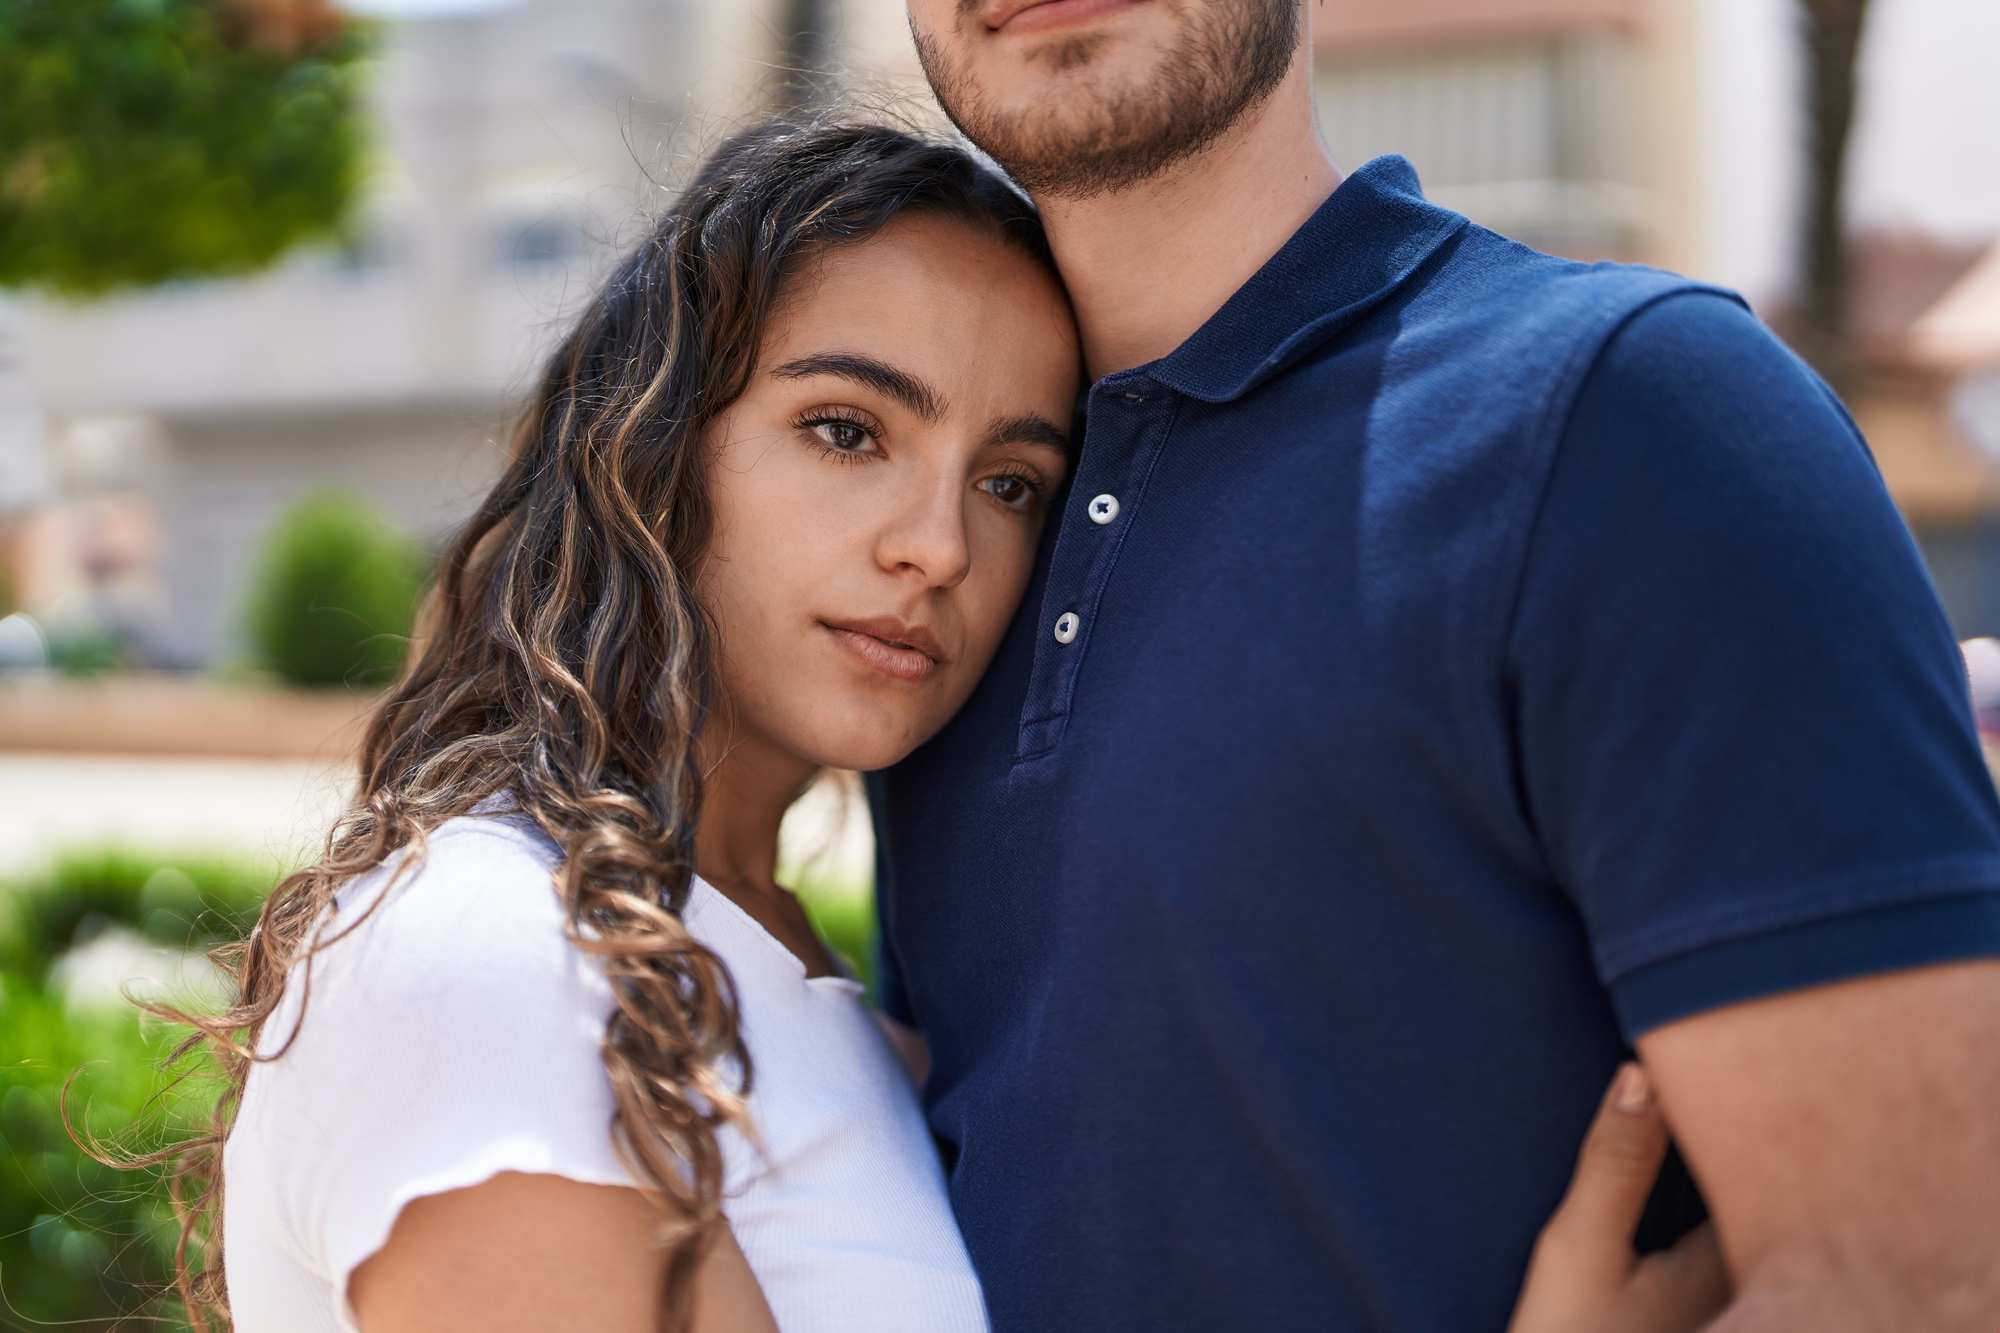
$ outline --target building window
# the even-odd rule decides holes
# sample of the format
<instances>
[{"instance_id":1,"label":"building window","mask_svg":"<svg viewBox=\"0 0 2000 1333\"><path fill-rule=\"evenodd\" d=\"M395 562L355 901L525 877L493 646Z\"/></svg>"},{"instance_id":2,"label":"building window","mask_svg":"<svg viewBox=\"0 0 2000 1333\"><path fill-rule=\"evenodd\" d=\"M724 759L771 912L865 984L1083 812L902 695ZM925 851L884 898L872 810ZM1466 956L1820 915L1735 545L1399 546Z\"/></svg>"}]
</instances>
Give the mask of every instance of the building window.
<instances>
[{"instance_id":1,"label":"building window","mask_svg":"<svg viewBox=\"0 0 2000 1333\"><path fill-rule=\"evenodd\" d=\"M1430 199L1538 249L1584 258L1625 257L1634 251L1645 212L1639 160L1637 57L1630 41L1611 34L1583 33L1492 46L1408 52L1322 56L1315 79L1321 128L1337 161L1348 172L1382 153L1401 153L1414 163Z\"/></svg>"}]
</instances>

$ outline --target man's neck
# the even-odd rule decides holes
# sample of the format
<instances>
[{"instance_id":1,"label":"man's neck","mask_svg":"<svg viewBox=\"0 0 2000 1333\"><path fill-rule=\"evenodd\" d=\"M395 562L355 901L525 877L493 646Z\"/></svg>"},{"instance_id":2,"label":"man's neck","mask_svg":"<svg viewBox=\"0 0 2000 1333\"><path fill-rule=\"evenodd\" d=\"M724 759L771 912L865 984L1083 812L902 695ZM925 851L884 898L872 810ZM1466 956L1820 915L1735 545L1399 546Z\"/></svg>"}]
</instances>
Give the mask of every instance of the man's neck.
<instances>
[{"instance_id":1,"label":"man's neck","mask_svg":"<svg viewBox=\"0 0 2000 1333\"><path fill-rule=\"evenodd\" d=\"M1340 184L1340 175L1318 134L1311 97L1310 44L1304 42L1292 68L1273 95L1214 145L1136 187L1086 199L1038 199L1079 322L1088 372L1092 380L1164 357L1194 332L1285 243Z\"/></svg>"}]
</instances>

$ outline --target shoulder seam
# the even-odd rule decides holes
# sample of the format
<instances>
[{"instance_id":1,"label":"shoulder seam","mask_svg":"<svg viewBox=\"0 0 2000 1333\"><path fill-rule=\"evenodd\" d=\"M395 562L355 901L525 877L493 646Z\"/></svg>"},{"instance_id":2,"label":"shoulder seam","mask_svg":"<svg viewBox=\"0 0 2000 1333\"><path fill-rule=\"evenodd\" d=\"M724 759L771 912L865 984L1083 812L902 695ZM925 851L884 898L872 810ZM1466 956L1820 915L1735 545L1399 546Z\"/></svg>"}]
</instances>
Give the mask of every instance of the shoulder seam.
<instances>
[{"instance_id":1,"label":"shoulder seam","mask_svg":"<svg viewBox=\"0 0 2000 1333\"><path fill-rule=\"evenodd\" d=\"M1689 279L1684 283L1651 294L1622 313L1593 340L1582 345L1560 378L1558 391L1553 396L1534 435L1547 444L1538 457L1539 473L1533 480L1532 517L1514 554L1502 626L1509 633L1518 614L1527 554L1534 546L1556 462L1584 384L1612 341L1639 316L1668 300L1687 295L1714 295L1749 310L1739 295Z\"/></svg>"},{"instance_id":2,"label":"shoulder seam","mask_svg":"<svg viewBox=\"0 0 2000 1333\"><path fill-rule=\"evenodd\" d=\"M1633 320L1663 302L1680 296L1702 294L1717 296L1749 310L1739 294L1692 279L1681 278L1636 301L1578 347L1560 377L1532 437L1542 446L1536 451L1533 474L1522 483L1528 520L1506 558L1506 571L1500 582L1496 598L1490 684L1503 698L1509 670L1510 647L1524 592L1526 569L1538 535L1553 474L1583 385L1608 347ZM1514 794L1522 819L1540 852L1540 832L1518 783ZM1510 780L1518 780L1512 732L1502 738Z\"/></svg>"}]
</instances>

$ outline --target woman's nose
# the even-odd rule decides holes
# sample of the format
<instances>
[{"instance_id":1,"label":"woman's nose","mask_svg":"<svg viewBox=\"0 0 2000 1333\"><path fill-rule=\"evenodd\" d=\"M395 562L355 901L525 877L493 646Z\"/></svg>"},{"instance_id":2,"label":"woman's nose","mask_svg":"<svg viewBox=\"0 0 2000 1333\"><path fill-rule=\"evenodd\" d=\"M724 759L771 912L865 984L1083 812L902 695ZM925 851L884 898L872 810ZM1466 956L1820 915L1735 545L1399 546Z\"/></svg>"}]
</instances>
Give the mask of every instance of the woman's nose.
<instances>
[{"instance_id":1,"label":"woman's nose","mask_svg":"<svg viewBox=\"0 0 2000 1333\"><path fill-rule=\"evenodd\" d=\"M884 568L896 573L915 572L930 587L950 588L961 582L969 572L970 556L961 478L938 478L908 495L879 539L877 557Z\"/></svg>"}]
</instances>

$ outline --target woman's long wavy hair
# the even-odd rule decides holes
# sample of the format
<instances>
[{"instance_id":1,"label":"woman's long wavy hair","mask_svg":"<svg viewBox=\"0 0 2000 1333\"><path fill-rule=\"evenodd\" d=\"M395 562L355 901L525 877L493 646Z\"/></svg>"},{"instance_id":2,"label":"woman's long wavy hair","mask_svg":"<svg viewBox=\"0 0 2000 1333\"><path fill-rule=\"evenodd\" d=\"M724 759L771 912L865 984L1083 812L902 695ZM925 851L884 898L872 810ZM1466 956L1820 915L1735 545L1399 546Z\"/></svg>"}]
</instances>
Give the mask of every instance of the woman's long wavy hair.
<instances>
[{"instance_id":1,"label":"woman's long wavy hair","mask_svg":"<svg viewBox=\"0 0 2000 1333\"><path fill-rule=\"evenodd\" d=\"M219 1017L161 1011L197 1029L176 1056L206 1044L226 1076L207 1134L127 1165L167 1161L182 1232L176 1267L179 1291L197 1328L227 1314L220 1227L222 1149L253 1063L283 1056L261 1040L295 966L321 950L336 891L404 848L413 863L431 830L498 797L533 820L562 850L555 881L572 944L600 960L617 999L601 1048L617 1111L609 1129L635 1179L663 1198L669 1311L677 1311L719 1207L723 1170L717 1131L744 1122L749 1070L725 967L682 926L702 789L696 744L715 682L711 632L693 582L711 528L701 445L712 424L746 390L767 323L799 270L817 250L866 239L903 214L940 215L1011 240L1048 263L1048 250L1031 205L961 149L872 125L778 121L738 134L717 150L643 243L613 273L549 361L515 433L506 472L443 554L411 665L373 713L361 745L358 793L328 835L321 860L280 884L245 942L218 953L240 987L236 1005Z\"/></svg>"}]
</instances>

